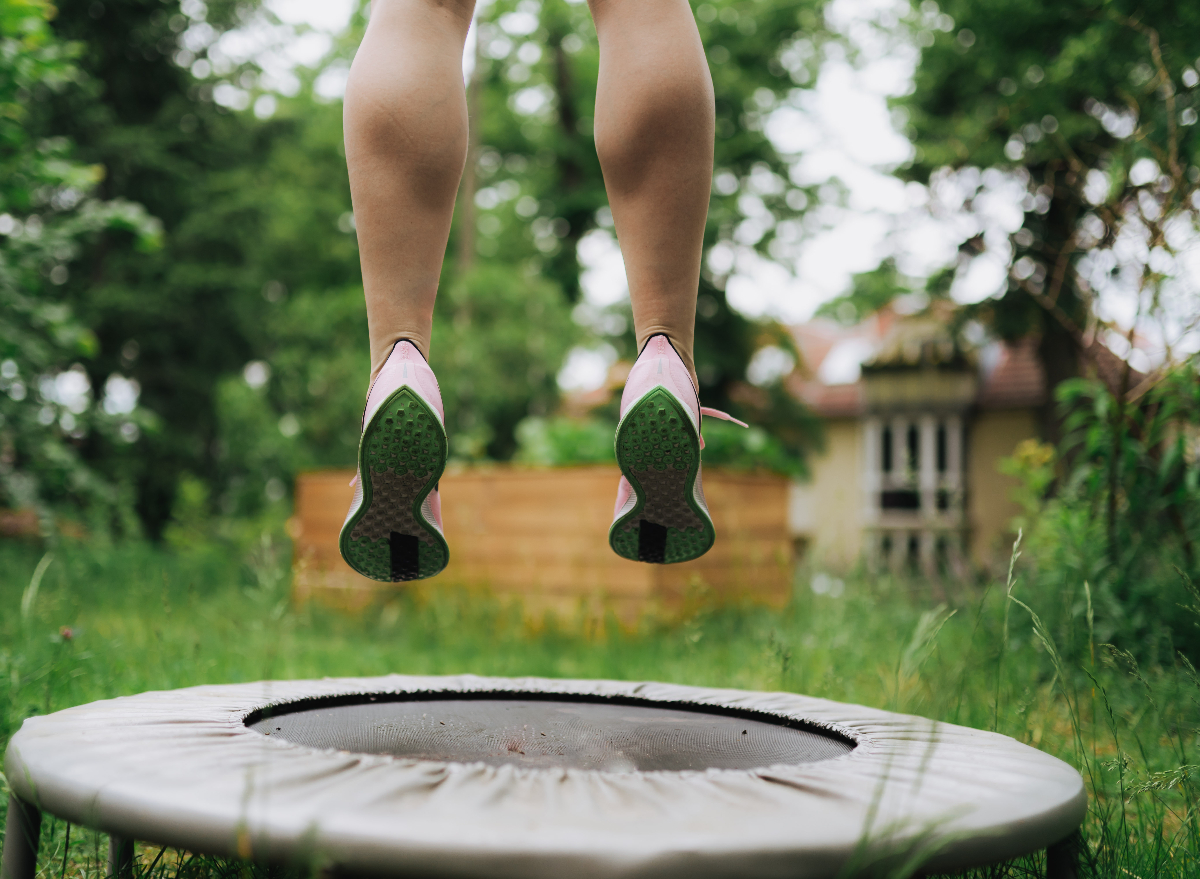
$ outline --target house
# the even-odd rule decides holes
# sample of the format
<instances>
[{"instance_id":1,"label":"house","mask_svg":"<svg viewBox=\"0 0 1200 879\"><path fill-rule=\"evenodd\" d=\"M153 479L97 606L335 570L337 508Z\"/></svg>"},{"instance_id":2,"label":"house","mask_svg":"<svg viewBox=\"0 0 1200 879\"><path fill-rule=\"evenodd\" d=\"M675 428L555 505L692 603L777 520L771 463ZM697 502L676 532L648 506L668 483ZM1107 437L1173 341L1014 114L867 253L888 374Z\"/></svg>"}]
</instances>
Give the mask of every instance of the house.
<instances>
[{"instance_id":1,"label":"house","mask_svg":"<svg viewBox=\"0 0 1200 879\"><path fill-rule=\"evenodd\" d=\"M1013 481L1000 473L999 464L1022 440L1038 437L1041 410L1049 397L1033 340L967 346L949 330L946 316L935 311L906 317L887 307L851 327L820 318L791 330L803 363L788 380L792 391L826 421L826 447L811 460L811 481L793 484L789 500L789 528L807 556L822 565L847 568L862 559L879 568L920 570L928 574L1006 558L1011 542L1008 526L1017 510L1011 496Z\"/></svg>"}]
</instances>

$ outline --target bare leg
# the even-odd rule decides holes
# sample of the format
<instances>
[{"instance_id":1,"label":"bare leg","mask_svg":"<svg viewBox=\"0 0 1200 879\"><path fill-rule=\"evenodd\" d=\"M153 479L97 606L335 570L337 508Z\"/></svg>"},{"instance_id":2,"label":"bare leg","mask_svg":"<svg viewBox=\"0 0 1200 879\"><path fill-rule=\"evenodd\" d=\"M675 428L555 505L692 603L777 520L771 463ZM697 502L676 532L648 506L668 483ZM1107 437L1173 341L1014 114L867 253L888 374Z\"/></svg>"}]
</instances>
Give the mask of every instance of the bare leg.
<instances>
[{"instance_id":1,"label":"bare leg","mask_svg":"<svg viewBox=\"0 0 1200 879\"><path fill-rule=\"evenodd\" d=\"M367 32L352 65L344 103L345 143L367 306L373 379L398 339L408 338L428 357L434 301L452 219L454 200L465 162L468 123L461 60L475 0L374 0Z\"/></svg>"},{"instance_id":2,"label":"bare leg","mask_svg":"<svg viewBox=\"0 0 1200 879\"><path fill-rule=\"evenodd\" d=\"M713 87L703 47L687 0L588 0L599 36L600 60L595 117L595 142L626 267L639 350L652 334L666 333L696 381L693 353L694 324L703 240L713 170L715 115Z\"/></svg>"}]
</instances>

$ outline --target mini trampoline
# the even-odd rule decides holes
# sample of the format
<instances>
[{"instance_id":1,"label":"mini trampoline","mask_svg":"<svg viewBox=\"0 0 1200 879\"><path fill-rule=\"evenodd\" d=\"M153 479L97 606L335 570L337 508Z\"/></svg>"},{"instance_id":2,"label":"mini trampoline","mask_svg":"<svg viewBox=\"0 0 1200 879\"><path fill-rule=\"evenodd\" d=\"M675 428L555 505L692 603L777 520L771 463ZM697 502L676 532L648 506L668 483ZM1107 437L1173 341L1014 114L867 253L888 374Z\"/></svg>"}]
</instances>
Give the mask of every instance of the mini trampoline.
<instances>
[{"instance_id":1,"label":"mini trampoline","mask_svg":"<svg viewBox=\"0 0 1200 879\"><path fill-rule=\"evenodd\" d=\"M32 879L42 811L108 832L112 874L129 873L133 838L210 854L279 863L316 863L342 874L478 877L830 877L902 858L932 872L993 863L1047 848L1050 875L1074 875L1073 851L1087 802L1082 780L1071 766L1002 735L801 695L612 681L389 676L196 687L98 702L27 720L8 745L4 769L12 791L3 856L3 879Z\"/></svg>"}]
</instances>

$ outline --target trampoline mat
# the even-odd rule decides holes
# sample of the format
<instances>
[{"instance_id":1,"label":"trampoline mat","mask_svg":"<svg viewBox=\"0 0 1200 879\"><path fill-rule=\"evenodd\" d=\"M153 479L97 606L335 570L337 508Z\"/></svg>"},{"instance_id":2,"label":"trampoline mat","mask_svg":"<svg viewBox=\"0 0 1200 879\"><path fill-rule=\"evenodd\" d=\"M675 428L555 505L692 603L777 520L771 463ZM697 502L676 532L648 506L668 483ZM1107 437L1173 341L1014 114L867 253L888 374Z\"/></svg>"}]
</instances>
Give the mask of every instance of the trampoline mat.
<instances>
[{"instance_id":1,"label":"trampoline mat","mask_svg":"<svg viewBox=\"0 0 1200 879\"><path fill-rule=\"evenodd\" d=\"M482 762L496 766L512 764L533 768L557 767L626 772L659 770L752 769L781 764L813 763L841 756L853 749L853 743L840 736L813 728L799 728L730 715L662 707L650 701L634 704L517 698L472 698L315 705L259 718L248 718L251 730L308 747L452 762Z\"/></svg>"}]
</instances>

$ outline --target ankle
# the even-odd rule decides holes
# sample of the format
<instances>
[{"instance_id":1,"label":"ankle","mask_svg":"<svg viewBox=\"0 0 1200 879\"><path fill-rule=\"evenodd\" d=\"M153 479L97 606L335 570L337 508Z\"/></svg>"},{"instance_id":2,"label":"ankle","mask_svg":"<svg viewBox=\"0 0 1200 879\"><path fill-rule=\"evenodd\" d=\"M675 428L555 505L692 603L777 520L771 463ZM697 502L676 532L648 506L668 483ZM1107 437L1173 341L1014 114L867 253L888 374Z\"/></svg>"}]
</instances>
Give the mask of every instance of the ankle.
<instances>
[{"instance_id":1,"label":"ankle","mask_svg":"<svg viewBox=\"0 0 1200 879\"><path fill-rule=\"evenodd\" d=\"M687 371L698 398L699 395L699 381L695 366L690 340L688 344L684 344L677 335L663 329L656 329L643 336L639 335L638 346L639 357L654 336L664 336L681 359Z\"/></svg>"},{"instance_id":2,"label":"ankle","mask_svg":"<svg viewBox=\"0 0 1200 879\"><path fill-rule=\"evenodd\" d=\"M380 340L372 341L371 348L371 364L370 383L373 384L397 345L401 342L406 341L411 343L428 364L428 352L429 348L428 337L412 333L397 333Z\"/></svg>"}]
</instances>

